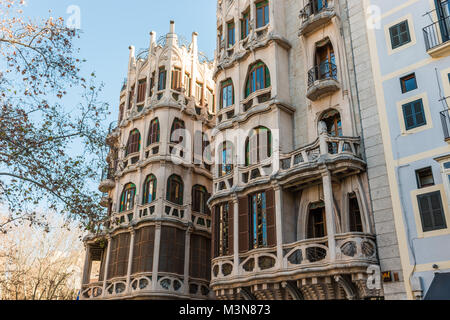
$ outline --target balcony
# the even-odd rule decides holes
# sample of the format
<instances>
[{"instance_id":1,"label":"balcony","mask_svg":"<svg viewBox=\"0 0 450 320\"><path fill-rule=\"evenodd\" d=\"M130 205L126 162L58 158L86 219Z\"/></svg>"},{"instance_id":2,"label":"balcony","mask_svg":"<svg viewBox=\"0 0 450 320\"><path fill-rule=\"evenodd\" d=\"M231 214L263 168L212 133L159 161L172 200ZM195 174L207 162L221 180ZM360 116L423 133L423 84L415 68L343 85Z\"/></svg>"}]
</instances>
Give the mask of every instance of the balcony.
<instances>
[{"instance_id":1,"label":"balcony","mask_svg":"<svg viewBox=\"0 0 450 320\"><path fill-rule=\"evenodd\" d=\"M450 16L442 19L424 28L423 29L424 36L427 53L434 58L440 58L446 56L450 54Z\"/></svg>"},{"instance_id":2,"label":"balcony","mask_svg":"<svg viewBox=\"0 0 450 320\"><path fill-rule=\"evenodd\" d=\"M331 62L325 61L312 68L308 73L308 83L307 98L312 101L316 101L329 95L340 90L340 85L337 79L337 68L335 64Z\"/></svg>"},{"instance_id":3,"label":"balcony","mask_svg":"<svg viewBox=\"0 0 450 320\"><path fill-rule=\"evenodd\" d=\"M226 288L246 287L251 286L257 287L259 283L267 286L272 281L279 282L296 281L299 289L304 282L317 282L318 278L340 275L349 275L353 278L361 280L370 265L378 265L375 237L369 234L357 233L336 234L336 256L333 260L329 253L327 238L311 239L302 240L294 243L282 245L282 257L277 257L277 248L260 248L239 255L239 261L234 261L233 256L219 257L212 260L212 275L211 286L217 293ZM333 293L331 289L328 296L333 299Z\"/></svg>"},{"instance_id":4,"label":"balcony","mask_svg":"<svg viewBox=\"0 0 450 320\"><path fill-rule=\"evenodd\" d=\"M333 3L335 1L327 0L312 0L300 11L300 18L302 19L302 23L299 31L299 35L303 36L313 32L318 29L329 23L336 14Z\"/></svg>"},{"instance_id":5,"label":"balcony","mask_svg":"<svg viewBox=\"0 0 450 320\"><path fill-rule=\"evenodd\" d=\"M450 110L445 110L440 113L442 125L444 136L445 141L448 143L450 143Z\"/></svg>"}]
</instances>

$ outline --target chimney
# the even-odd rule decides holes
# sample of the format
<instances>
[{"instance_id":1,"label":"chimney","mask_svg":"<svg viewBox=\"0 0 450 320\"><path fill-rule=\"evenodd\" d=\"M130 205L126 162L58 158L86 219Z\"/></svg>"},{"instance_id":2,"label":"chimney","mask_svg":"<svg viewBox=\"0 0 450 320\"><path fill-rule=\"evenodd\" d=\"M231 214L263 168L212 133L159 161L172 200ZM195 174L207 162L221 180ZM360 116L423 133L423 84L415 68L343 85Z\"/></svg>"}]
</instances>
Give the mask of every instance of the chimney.
<instances>
[{"instance_id":1,"label":"chimney","mask_svg":"<svg viewBox=\"0 0 450 320\"><path fill-rule=\"evenodd\" d=\"M156 42L156 33L155 31L151 31L150 34L150 42L149 51L149 55L151 54L155 46Z\"/></svg>"},{"instance_id":2,"label":"chimney","mask_svg":"<svg viewBox=\"0 0 450 320\"><path fill-rule=\"evenodd\" d=\"M176 34L175 33L175 23L172 19L170 22L170 30L168 34L166 35L167 45L172 46L176 45L178 39Z\"/></svg>"}]
</instances>

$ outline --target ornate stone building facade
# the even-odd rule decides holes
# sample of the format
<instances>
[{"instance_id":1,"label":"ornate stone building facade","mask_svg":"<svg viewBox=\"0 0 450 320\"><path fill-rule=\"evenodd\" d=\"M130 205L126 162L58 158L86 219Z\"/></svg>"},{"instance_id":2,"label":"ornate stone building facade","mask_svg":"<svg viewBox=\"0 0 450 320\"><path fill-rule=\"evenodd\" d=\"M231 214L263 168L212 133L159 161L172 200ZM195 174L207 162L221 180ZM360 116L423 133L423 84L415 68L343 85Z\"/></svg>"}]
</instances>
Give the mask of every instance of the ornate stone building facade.
<instances>
[{"instance_id":1,"label":"ornate stone building facade","mask_svg":"<svg viewBox=\"0 0 450 320\"><path fill-rule=\"evenodd\" d=\"M383 146L379 138L380 129L375 97L368 95L373 86L363 6L356 1L335 0L217 0L217 49L214 63L199 62L195 33L191 45L181 46L173 29L157 44L153 33L148 54L136 56L131 48L128 80L121 93L119 126L107 138L112 150L108 158L110 171L99 188L108 194L103 201L112 218L105 236L86 238L87 253L83 291L83 299L179 298L204 299L348 299L401 298L404 292L395 231L386 231L382 222L393 223ZM381 285L379 271L387 269L397 272L398 283ZM100 267L99 279L89 279L95 261Z\"/></svg>"}]
</instances>

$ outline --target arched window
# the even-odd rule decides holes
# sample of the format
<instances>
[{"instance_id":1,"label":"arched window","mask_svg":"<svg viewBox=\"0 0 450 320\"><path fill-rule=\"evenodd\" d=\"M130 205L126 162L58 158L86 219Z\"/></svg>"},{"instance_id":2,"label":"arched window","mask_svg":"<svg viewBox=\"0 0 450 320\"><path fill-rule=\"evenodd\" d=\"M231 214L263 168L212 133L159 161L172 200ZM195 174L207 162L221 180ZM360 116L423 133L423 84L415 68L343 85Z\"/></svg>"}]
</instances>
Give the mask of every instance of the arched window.
<instances>
[{"instance_id":1,"label":"arched window","mask_svg":"<svg viewBox=\"0 0 450 320\"><path fill-rule=\"evenodd\" d=\"M307 228L307 238L312 239L325 237L327 234L326 225L325 206L323 202L318 202L320 203L311 204L309 208L307 223L308 223Z\"/></svg>"},{"instance_id":2,"label":"arched window","mask_svg":"<svg viewBox=\"0 0 450 320\"><path fill-rule=\"evenodd\" d=\"M250 67L245 89L245 97L248 97L252 93L259 90L270 87L271 85L270 74L269 70L266 65L262 62L257 62Z\"/></svg>"},{"instance_id":3,"label":"arched window","mask_svg":"<svg viewBox=\"0 0 450 320\"><path fill-rule=\"evenodd\" d=\"M127 156L131 154L136 153L140 151L140 147L141 137L139 130L135 129L130 133L130 134L127 145L126 153L126 157Z\"/></svg>"},{"instance_id":4,"label":"arched window","mask_svg":"<svg viewBox=\"0 0 450 320\"><path fill-rule=\"evenodd\" d=\"M147 146L160 142L160 127L159 120L158 118L151 120L148 136Z\"/></svg>"},{"instance_id":5,"label":"arched window","mask_svg":"<svg viewBox=\"0 0 450 320\"><path fill-rule=\"evenodd\" d=\"M156 200L156 195L157 181L156 177L152 174L151 173L146 179L144 183L143 194L143 205L151 203Z\"/></svg>"},{"instance_id":6,"label":"arched window","mask_svg":"<svg viewBox=\"0 0 450 320\"><path fill-rule=\"evenodd\" d=\"M220 156L219 154L220 159L219 166L219 177L225 176L232 172L233 170L233 145L229 142L224 142L220 151Z\"/></svg>"},{"instance_id":7,"label":"arched window","mask_svg":"<svg viewBox=\"0 0 450 320\"><path fill-rule=\"evenodd\" d=\"M182 142L184 139L185 122L177 118L175 118L172 125L171 132L171 140L170 138L171 143L175 143L178 144Z\"/></svg>"},{"instance_id":8,"label":"arched window","mask_svg":"<svg viewBox=\"0 0 450 320\"><path fill-rule=\"evenodd\" d=\"M361 214L359 206L358 200L355 193L351 193L350 195L349 193L349 224L350 232L363 232L363 227L361 218Z\"/></svg>"},{"instance_id":9,"label":"arched window","mask_svg":"<svg viewBox=\"0 0 450 320\"><path fill-rule=\"evenodd\" d=\"M341 117L339 112L338 111L333 109L333 110L328 111L321 117L321 121L322 121L326 124L327 128L327 132L330 136L335 137L339 137L343 136L342 125ZM338 152L338 144L333 142L334 143L329 143L329 153L333 154L337 154Z\"/></svg>"},{"instance_id":10,"label":"arched window","mask_svg":"<svg viewBox=\"0 0 450 320\"><path fill-rule=\"evenodd\" d=\"M167 185L167 200L171 202L176 204L183 205L183 182L181 178L177 175L173 175L169 177Z\"/></svg>"},{"instance_id":11,"label":"arched window","mask_svg":"<svg viewBox=\"0 0 450 320\"><path fill-rule=\"evenodd\" d=\"M268 128L264 127L259 127L252 130L249 136L246 141L246 165L248 166L254 164L256 164L269 158L272 156L272 137L271 132Z\"/></svg>"},{"instance_id":12,"label":"arched window","mask_svg":"<svg viewBox=\"0 0 450 320\"><path fill-rule=\"evenodd\" d=\"M193 188L192 195L192 210L195 212L204 214L208 214L208 207L207 205L208 195L207 191L205 187L199 185L195 185Z\"/></svg>"},{"instance_id":13,"label":"arched window","mask_svg":"<svg viewBox=\"0 0 450 320\"><path fill-rule=\"evenodd\" d=\"M134 208L134 204L136 192L136 187L134 184L130 183L125 186L121 195L120 206L119 212L122 212L131 210Z\"/></svg>"},{"instance_id":14,"label":"arched window","mask_svg":"<svg viewBox=\"0 0 450 320\"><path fill-rule=\"evenodd\" d=\"M315 56L316 74L316 80L332 79L337 79L337 73L336 60L334 50L332 45L329 40L325 44L317 47Z\"/></svg>"},{"instance_id":15,"label":"arched window","mask_svg":"<svg viewBox=\"0 0 450 320\"><path fill-rule=\"evenodd\" d=\"M220 109L226 108L233 105L234 103L234 92L233 83L231 79L230 79L223 81L221 84L221 90Z\"/></svg>"}]
</instances>

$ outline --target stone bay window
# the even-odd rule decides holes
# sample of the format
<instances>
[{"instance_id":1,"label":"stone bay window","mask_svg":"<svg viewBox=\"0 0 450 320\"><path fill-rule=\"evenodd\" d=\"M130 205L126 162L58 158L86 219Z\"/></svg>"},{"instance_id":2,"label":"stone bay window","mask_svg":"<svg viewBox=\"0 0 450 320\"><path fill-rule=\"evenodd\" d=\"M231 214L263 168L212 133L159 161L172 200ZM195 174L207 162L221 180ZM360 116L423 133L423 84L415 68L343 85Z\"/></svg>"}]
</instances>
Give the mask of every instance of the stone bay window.
<instances>
[{"instance_id":1,"label":"stone bay window","mask_svg":"<svg viewBox=\"0 0 450 320\"><path fill-rule=\"evenodd\" d=\"M130 134L127 145L125 157L139 152L140 151L141 137L140 132L136 129L134 129Z\"/></svg>"},{"instance_id":2,"label":"stone bay window","mask_svg":"<svg viewBox=\"0 0 450 320\"><path fill-rule=\"evenodd\" d=\"M245 97L247 97L254 92L270 87L271 85L270 73L268 67L262 62L257 62L251 66L249 72L245 88Z\"/></svg>"},{"instance_id":3,"label":"stone bay window","mask_svg":"<svg viewBox=\"0 0 450 320\"><path fill-rule=\"evenodd\" d=\"M156 200L156 193L157 181L156 177L152 174L151 173L146 179L144 183L143 192L143 205L151 203Z\"/></svg>"},{"instance_id":4,"label":"stone bay window","mask_svg":"<svg viewBox=\"0 0 450 320\"><path fill-rule=\"evenodd\" d=\"M177 175L173 175L168 179L167 186L167 200L170 202L175 203L173 204L183 205L183 193L184 185L182 179Z\"/></svg>"},{"instance_id":5,"label":"stone bay window","mask_svg":"<svg viewBox=\"0 0 450 320\"><path fill-rule=\"evenodd\" d=\"M125 186L121 195L119 212L123 212L132 210L134 207L136 192L136 187L134 184L130 183Z\"/></svg>"}]
</instances>

